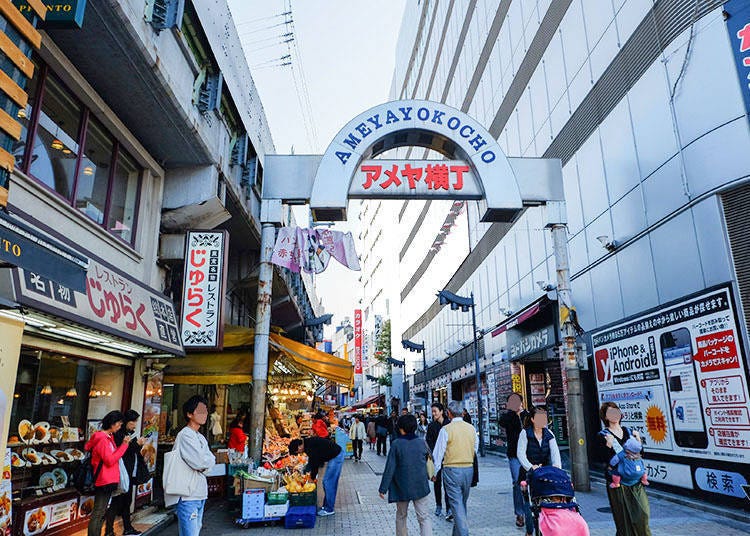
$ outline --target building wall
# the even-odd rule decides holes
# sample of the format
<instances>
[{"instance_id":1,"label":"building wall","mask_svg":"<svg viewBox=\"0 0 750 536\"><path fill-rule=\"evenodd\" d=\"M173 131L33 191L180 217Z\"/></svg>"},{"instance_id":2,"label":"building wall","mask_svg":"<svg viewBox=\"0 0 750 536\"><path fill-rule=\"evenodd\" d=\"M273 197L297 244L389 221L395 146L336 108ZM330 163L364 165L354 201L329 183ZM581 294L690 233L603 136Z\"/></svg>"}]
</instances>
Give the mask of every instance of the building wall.
<instances>
[{"instance_id":1,"label":"building wall","mask_svg":"<svg viewBox=\"0 0 750 536\"><path fill-rule=\"evenodd\" d=\"M563 165L568 217L573 293L582 326L590 330L733 277L720 208L714 191L741 179L750 172L748 128L721 10L717 7L680 34L649 67ZM446 104L463 109L489 127L508 156L549 157L549 148L644 19L649 19L650 0L548 2L501 2L477 1L452 79L445 79L455 59L459 30L467 16L467 3L456 2L448 22L444 53L436 60L428 53L423 71L437 70L431 94L411 72L403 96L440 99L434 88L448 87ZM479 327L493 326L504 318L499 307L516 311L542 294L535 282L554 280L550 235L544 229L543 208L528 209L464 284L460 293L475 292ZM404 331L427 340L430 360L439 359L455 342L470 337L470 329L447 325L457 321L450 311L442 311L416 335L407 329L433 302L429 292L418 292L422 279L403 302ZM505 123L495 121L501 105L514 102L518 81L528 72L531 53L539 49L537 33L543 20L563 9L564 16L542 48L543 53ZM478 221L476 203L469 203L469 235L464 246L474 248L491 226ZM436 286L456 271L442 251L430 267L431 286ZM417 236L430 235L446 208L432 205ZM400 262L401 282L410 277L421 253L414 251ZM494 43L485 43L494 17L507 11ZM608 253L596 239L603 234L621 244L615 254ZM438 3L433 32L445 26L446 3ZM411 203L401 223L408 229L421 203ZM401 43L399 57L408 58L414 41ZM472 96L471 80L479 74L479 82ZM423 6L410 6L411 16ZM611 87L603 95L616 93Z\"/></svg>"}]
</instances>

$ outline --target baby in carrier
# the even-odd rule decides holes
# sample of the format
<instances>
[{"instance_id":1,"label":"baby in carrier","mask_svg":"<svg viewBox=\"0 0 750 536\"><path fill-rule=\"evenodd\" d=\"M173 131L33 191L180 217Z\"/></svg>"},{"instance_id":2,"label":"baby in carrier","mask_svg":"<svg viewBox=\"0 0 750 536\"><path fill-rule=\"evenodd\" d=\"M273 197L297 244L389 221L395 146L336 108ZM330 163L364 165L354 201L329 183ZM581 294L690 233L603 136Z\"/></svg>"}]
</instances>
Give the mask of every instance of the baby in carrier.
<instances>
[{"instance_id":1,"label":"baby in carrier","mask_svg":"<svg viewBox=\"0 0 750 536\"><path fill-rule=\"evenodd\" d=\"M642 446L640 442L634 437L629 438L624 444L624 448L610 435L607 439L607 444L615 450L616 454L608 463L612 468L612 479L611 488L616 488L620 487L621 483L627 486L632 486L640 481L645 486L649 485L646 472L646 469L641 456Z\"/></svg>"}]
</instances>

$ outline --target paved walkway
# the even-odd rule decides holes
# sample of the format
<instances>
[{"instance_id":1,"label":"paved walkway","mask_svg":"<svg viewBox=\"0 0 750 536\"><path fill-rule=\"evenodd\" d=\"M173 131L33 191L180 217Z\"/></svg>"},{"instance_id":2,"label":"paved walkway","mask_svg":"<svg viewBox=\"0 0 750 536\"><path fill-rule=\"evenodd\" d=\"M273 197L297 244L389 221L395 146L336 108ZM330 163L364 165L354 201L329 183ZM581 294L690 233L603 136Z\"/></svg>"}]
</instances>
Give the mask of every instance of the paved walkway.
<instances>
[{"instance_id":1,"label":"paved walkway","mask_svg":"<svg viewBox=\"0 0 750 536\"><path fill-rule=\"evenodd\" d=\"M364 462L356 464L349 460L345 462L340 483L335 515L327 518L318 518L316 528L295 531L301 536L314 535L370 536L395 534L395 506L379 498L377 491L386 458L377 456L365 446ZM505 459L489 456L481 461L479 486L472 489L469 501L469 510L471 534L488 536L523 535L523 530L515 527L512 512L512 496L510 492L510 478ZM737 536L750 534L750 521L743 523L703 512L652 496L650 501L652 517L651 526L653 536ZM590 527L592 536L612 536L614 532L603 484L593 483L591 492L577 494L581 510ZM232 525L232 514L224 500L209 503L204 520L203 534L212 536L235 535L246 531ZM435 516L433 529L435 535L450 535L453 524ZM254 534L270 536L284 533L283 525L248 529ZM409 535L419 535L418 524L412 508L409 520ZM161 536L177 536L177 525L173 524L162 531Z\"/></svg>"}]
</instances>

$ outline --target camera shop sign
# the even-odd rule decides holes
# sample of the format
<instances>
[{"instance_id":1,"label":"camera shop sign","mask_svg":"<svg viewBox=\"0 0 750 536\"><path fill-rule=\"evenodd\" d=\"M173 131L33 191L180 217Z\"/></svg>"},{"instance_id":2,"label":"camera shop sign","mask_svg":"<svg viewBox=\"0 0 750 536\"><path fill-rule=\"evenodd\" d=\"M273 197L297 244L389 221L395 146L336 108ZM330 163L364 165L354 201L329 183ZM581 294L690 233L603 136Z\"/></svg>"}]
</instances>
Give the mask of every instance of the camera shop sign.
<instances>
[{"instance_id":1,"label":"camera shop sign","mask_svg":"<svg viewBox=\"0 0 750 536\"><path fill-rule=\"evenodd\" d=\"M522 334L516 329L511 329L507 330L508 346L508 350L510 361L515 361L529 355L534 354L554 346L555 342L554 326L547 326L543 328L528 334Z\"/></svg>"},{"instance_id":2,"label":"camera shop sign","mask_svg":"<svg viewBox=\"0 0 750 536\"><path fill-rule=\"evenodd\" d=\"M678 301L592 334L596 378L600 402L612 401L618 404L623 414L622 424L641 433L646 451L727 465L716 469L744 468L740 471L750 478L750 456L750 421L747 365L737 325L736 314L730 286L721 286ZM693 465L695 480L703 490L737 497L738 485L733 485L734 489L708 489L701 484L703 474ZM681 486L666 479L664 483Z\"/></svg>"},{"instance_id":3,"label":"camera shop sign","mask_svg":"<svg viewBox=\"0 0 750 536\"><path fill-rule=\"evenodd\" d=\"M228 251L227 244L229 234L225 231L188 231L186 239L186 253L183 284L183 294L181 322L184 348L215 349L223 349L223 328L222 315Z\"/></svg>"}]
</instances>

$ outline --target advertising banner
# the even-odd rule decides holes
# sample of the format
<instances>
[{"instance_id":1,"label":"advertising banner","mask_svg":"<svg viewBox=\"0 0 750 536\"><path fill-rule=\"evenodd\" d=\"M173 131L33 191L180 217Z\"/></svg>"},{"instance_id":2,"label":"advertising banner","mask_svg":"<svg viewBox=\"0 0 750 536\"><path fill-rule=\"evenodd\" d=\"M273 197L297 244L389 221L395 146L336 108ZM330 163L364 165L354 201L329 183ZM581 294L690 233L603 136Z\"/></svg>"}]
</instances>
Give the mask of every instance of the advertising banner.
<instances>
[{"instance_id":1,"label":"advertising banner","mask_svg":"<svg viewBox=\"0 0 750 536\"><path fill-rule=\"evenodd\" d=\"M709 468L729 464L750 464L750 417L747 406L749 400L747 366L738 330L732 294L729 286L721 286L592 334L596 378L600 402L613 401L622 409L622 424L641 433L646 452L690 459L697 487L707 491L740 497L745 479L741 474ZM692 487L692 481L686 477L684 467L674 464L662 464L663 471L651 468L655 479L674 486ZM715 487L710 482L711 478L718 481ZM750 472L750 465L743 470Z\"/></svg>"},{"instance_id":2,"label":"advertising banner","mask_svg":"<svg viewBox=\"0 0 750 536\"><path fill-rule=\"evenodd\" d=\"M223 349L223 327L222 316L228 252L228 231L188 231L186 239L186 252L183 282L183 301L181 323L183 340L185 348L200 349Z\"/></svg>"},{"instance_id":3,"label":"advertising banner","mask_svg":"<svg viewBox=\"0 0 750 536\"><path fill-rule=\"evenodd\" d=\"M362 353L362 313L361 309L356 309L354 312L354 332L355 354L355 358L354 362L355 368L355 374L363 374Z\"/></svg>"},{"instance_id":4,"label":"advertising banner","mask_svg":"<svg viewBox=\"0 0 750 536\"><path fill-rule=\"evenodd\" d=\"M0 535L6 536L11 534L12 514L12 492L11 469L11 449L6 447L2 475L2 479L0 479Z\"/></svg>"},{"instance_id":5,"label":"advertising banner","mask_svg":"<svg viewBox=\"0 0 750 536\"><path fill-rule=\"evenodd\" d=\"M24 327L24 322L0 316L0 363L0 452L4 452L7 443L15 384L16 373L18 365L21 343Z\"/></svg>"},{"instance_id":6,"label":"advertising banner","mask_svg":"<svg viewBox=\"0 0 750 536\"><path fill-rule=\"evenodd\" d=\"M723 10L728 15L725 19L732 49L734 56L736 68L745 105L746 111L750 113L750 6L746 0L728 0L723 6Z\"/></svg>"},{"instance_id":7,"label":"advertising banner","mask_svg":"<svg viewBox=\"0 0 750 536\"><path fill-rule=\"evenodd\" d=\"M151 474L156 470L156 458L160 425L163 378L163 372L159 372L149 376L146 387L142 423L142 436L146 439L146 443L142 446L141 453Z\"/></svg>"}]
</instances>

